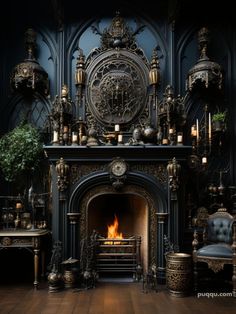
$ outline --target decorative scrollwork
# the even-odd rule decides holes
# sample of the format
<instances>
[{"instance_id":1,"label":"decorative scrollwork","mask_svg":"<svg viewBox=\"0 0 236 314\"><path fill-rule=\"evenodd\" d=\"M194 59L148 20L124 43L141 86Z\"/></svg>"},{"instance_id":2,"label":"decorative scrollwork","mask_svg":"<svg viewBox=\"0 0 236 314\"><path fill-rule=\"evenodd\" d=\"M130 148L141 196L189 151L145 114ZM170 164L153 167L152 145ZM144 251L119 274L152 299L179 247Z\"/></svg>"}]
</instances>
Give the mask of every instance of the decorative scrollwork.
<instances>
[{"instance_id":1,"label":"decorative scrollwork","mask_svg":"<svg viewBox=\"0 0 236 314\"><path fill-rule=\"evenodd\" d=\"M90 63L87 69L89 86L87 90L88 108L96 119L104 126L112 126L115 124L125 125L130 124L144 111L146 105L148 80L148 68L140 60L136 55L128 51L117 51L113 50L101 53L94 61Z\"/></svg>"}]
</instances>

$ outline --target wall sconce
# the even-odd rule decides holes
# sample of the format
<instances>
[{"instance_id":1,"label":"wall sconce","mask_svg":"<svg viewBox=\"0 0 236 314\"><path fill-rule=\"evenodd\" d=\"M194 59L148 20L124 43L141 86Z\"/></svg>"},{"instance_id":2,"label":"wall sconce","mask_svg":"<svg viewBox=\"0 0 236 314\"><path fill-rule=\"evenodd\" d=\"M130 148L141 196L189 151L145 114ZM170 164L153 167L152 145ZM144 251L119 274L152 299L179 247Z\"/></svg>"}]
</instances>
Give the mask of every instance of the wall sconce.
<instances>
[{"instance_id":1,"label":"wall sconce","mask_svg":"<svg viewBox=\"0 0 236 314\"><path fill-rule=\"evenodd\" d=\"M69 91L67 85L64 84L61 89L61 96L56 95L53 105L52 111L50 117L50 119L52 127L52 145L70 145L71 143L71 129L73 114L74 103L71 100L69 96Z\"/></svg>"},{"instance_id":2,"label":"wall sconce","mask_svg":"<svg viewBox=\"0 0 236 314\"><path fill-rule=\"evenodd\" d=\"M167 85L163 98L160 102L158 106L157 115L157 121L158 127L157 140L158 144L165 145L183 145L183 137L182 128L186 121L186 115L185 111L184 98L179 96L174 97L174 90L171 85Z\"/></svg>"},{"instance_id":3,"label":"wall sconce","mask_svg":"<svg viewBox=\"0 0 236 314\"><path fill-rule=\"evenodd\" d=\"M212 127L211 114L208 110L208 105L205 105L204 110L204 116L203 123L199 123L199 119L196 119L196 124L192 125L191 129L192 147L193 152L193 156L198 157L201 161L202 165L206 165L208 162L208 156L209 156L211 152L212 138Z\"/></svg>"}]
</instances>

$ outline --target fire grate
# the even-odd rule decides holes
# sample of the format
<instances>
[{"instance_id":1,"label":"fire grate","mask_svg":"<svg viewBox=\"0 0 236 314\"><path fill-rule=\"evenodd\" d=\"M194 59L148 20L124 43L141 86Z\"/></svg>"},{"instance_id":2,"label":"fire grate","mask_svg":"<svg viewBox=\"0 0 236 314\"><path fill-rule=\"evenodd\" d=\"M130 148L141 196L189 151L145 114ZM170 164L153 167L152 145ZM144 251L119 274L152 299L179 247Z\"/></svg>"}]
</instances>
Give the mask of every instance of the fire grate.
<instances>
[{"instance_id":1,"label":"fire grate","mask_svg":"<svg viewBox=\"0 0 236 314\"><path fill-rule=\"evenodd\" d=\"M98 237L97 240L96 264L97 274L105 273L116 274L118 273L123 274L132 274L134 279L138 280L142 269L141 264L140 252L141 238L140 236L133 236L128 238L118 239Z\"/></svg>"}]
</instances>

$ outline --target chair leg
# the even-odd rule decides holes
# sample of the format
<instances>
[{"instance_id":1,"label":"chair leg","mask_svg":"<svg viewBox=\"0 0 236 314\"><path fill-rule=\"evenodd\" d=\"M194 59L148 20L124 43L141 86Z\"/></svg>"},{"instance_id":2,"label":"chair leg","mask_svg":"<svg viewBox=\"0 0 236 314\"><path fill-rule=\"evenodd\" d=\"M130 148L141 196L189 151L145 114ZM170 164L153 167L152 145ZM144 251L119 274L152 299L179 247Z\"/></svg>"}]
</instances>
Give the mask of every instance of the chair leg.
<instances>
[{"instance_id":1,"label":"chair leg","mask_svg":"<svg viewBox=\"0 0 236 314\"><path fill-rule=\"evenodd\" d=\"M194 262L193 265L193 274L194 288L194 292L197 293L198 289L198 275L197 262Z\"/></svg>"},{"instance_id":2,"label":"chair leg","mask_svg":"<svg viewBox=\"0 0 236 314\"><path fill-rule=\"evenodd\" d=\"M236 264L233 264L233 274L232 279L233 289L232 293L234 298L235 297L236 299Z\"/></svg>"}]
</instances>

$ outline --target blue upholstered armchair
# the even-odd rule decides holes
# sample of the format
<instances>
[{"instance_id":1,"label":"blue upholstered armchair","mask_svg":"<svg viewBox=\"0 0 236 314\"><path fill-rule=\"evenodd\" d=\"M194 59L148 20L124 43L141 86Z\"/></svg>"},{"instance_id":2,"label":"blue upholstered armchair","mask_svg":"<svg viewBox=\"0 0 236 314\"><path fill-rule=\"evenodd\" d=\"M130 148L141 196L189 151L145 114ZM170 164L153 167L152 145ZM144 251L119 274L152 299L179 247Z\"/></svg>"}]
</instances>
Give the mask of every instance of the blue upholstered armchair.
<instances>
[{"instance_id":1,"label":"blue upholstered armchair","mask_svg":"<svg viewBox=\"0 0 236 314\"><path fill-rule=\"evenodd\" d=\"M223 269L225 264L232 264L233 270L232 282L233 284L233 296L236 297L236 221L234 217L227 212L225 208L220 208L218 211L208 217L206 225L206 228L204 228L203 237L203 241L204 245L201 247L199 247L198 234L196 230L194 232L194 238L192 243L193 247L194 278L194 284L196 293L197 292L198 274L198 262L202 262L207 263L209 268L213 270L215 273Z\"/></svg>"}]
</instances>

